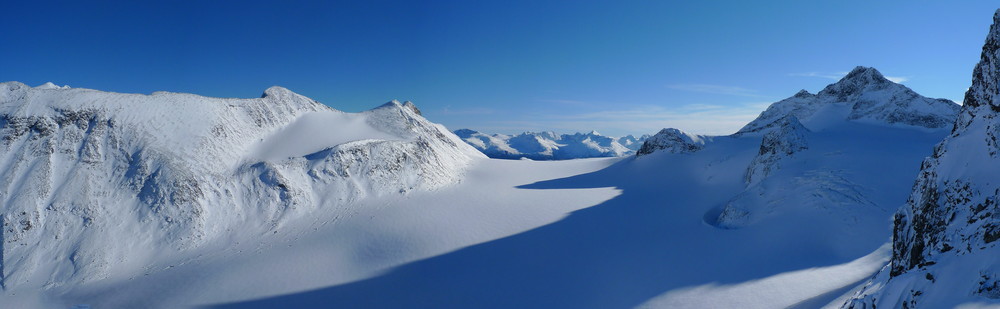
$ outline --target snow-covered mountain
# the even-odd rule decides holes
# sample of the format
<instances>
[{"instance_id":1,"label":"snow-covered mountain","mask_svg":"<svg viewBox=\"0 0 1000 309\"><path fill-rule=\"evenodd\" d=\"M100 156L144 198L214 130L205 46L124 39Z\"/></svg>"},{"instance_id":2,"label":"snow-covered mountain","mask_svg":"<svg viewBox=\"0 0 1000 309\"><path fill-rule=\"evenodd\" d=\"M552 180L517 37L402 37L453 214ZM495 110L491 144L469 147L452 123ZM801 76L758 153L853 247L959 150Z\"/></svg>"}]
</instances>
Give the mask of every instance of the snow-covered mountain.
<instances>
[{"instance_id":1,"label":"snow-covered mountain","mask_svg":"<svg viewBox=\"0 0 1000 309\"><path fill-rule=\"evenodd\" d=\"M841 163L829 162L862 142L861 135L873 134L882 128L893 127L930 132L943 132L956 117L959 106L951 101L923 97L904 86L888 80L873 68L857 67L840 80L814 95L803 90L789 98L772 104L756 119L731 137L762 136L759 151L745 171L746 189L724 205L715 222L717 226L728 228L741 228L767 218L784 215L788 220L797 220L796 216L811 216L809 209L829 211L832 219L838 217L846 222L853 221L850 226L873 217L880 217L895 207L873 201L870 191L880 187L861 185L865 181L852 176L869 172L858 169L875 158L862 158ZM834 149L820 157L811 157L807 154L813 145L841 139L850 139L856 135L857 142L844 141L843 149Z\"/></svg>"},{"instance_id":2,"label":"snow-covered mountain","mask_svg":"<svg viewBox=\"0 0 1000 309\"><path fill-rule=\"evenodd\" d=\"M1000 183L997 178L1000 173L1000 146L997 141L1000 130L1000 9L995 14L982 51L981 59L973 72L972 85L966 93L963 108L950 135L934 148L933 155L924 160L908 201L893 218L892 260L843 308L950 308L965 304L975 307L997 306L1000 301L1000 231Z\"/></svg>"},{"instance_id":3,"label":"snow-covered mountain","mask_svg":"<svg viewBox=\"0 0 1000 309\"><path fill-rule=\"evenodd\" d=\"M645 135L638 137L630 135L618 138L605 136L595 131L589 133L559 134L552 132L527 132L516 135L494 134L486 134L468 129L460 129L453 132L465 141L491 158L510 159L526 158L536 160L557 160L599 157L613 157L629 155L635 152L649 136Z\"/></svg>"},{"instance_id":4,"label":"snow-covered mountain","mask_svg":"<svg viewBox=\"0 0 1000 309\"><path fill-rule=\"evenodd\" d=\"M783 117L790 115L797 117L806 127L813 130L820 129L829 123L844 120L879 124L898 125L928 128L950 128L959 109L958 105L946 99L933 99L921 96L905 86L888 80L874 68L858 66L838 82L829 85L815 95L803 90L793 96L769 106L759 117L742 128L737 134L743 134L763 131L774 125Z\"/></svg>"},{"instance_id":5,"label":"snow-covered mountain","mask_svg":"<svg viewBox=\"0 0 1000 309\"><path fill-rule=\"evenodd\" d=\"M466 167L482 155L441 126L426 121L413 104L394 101L362 113L343 113L281 87L269 88L257 99L220 99L180 93L127 94L45 85L33 88L17 82L0 83L0 198L3 224L0 285L6 290L48 288L103 279L115 273L142 272L151 260L165 252L192 252L205 244L233 235L261 235L280 232L284 223L316 212L348 212L353 202L369 196L396 195L410 191L433 189L459 182Z\"/></svg>"}]
</instances>

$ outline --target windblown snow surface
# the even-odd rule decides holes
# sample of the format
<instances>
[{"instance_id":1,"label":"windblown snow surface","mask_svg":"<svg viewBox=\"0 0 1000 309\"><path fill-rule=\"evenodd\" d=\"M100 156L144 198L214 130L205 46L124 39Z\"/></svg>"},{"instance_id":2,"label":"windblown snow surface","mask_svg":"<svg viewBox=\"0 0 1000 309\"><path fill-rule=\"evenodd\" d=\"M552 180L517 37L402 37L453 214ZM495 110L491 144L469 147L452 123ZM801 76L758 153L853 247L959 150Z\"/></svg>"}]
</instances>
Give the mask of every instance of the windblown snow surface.
<instances>
[{"instance_id":1,"label":"windblown snow surface","mask_svg":"<svg viewBox=\"0 0 1000 309\"><path fill-rule=\"evenodd\" d=\"M955 119L954 108L933 109L928 122L897 123L877 114L852 116L856 105L874 113L894 113L928 101L921 96L881 101L868 91L872 82L887 99L909 90L884 83L875 69L859 68L863 73L837 83L852 84L865 104L832 98L813 101L808 114L761 115L757 129L730 136L698 137L698 147L671 147L665 137L644 156L560 161L519 161L487 159L440 126L425 121L413 104L393 102L361 114L340 113L282 88L270 88L262 99L216 99L183 94L125 95L80 89L3 84L3 197L3 307L177 308L182 307L240 308L311 307L378 308L769 308L838 306L888 261L892 213L906 201L922 160L948 132L935 119ZM893 102L889 109L872 103Z\"/></svg>"}]
</instances>

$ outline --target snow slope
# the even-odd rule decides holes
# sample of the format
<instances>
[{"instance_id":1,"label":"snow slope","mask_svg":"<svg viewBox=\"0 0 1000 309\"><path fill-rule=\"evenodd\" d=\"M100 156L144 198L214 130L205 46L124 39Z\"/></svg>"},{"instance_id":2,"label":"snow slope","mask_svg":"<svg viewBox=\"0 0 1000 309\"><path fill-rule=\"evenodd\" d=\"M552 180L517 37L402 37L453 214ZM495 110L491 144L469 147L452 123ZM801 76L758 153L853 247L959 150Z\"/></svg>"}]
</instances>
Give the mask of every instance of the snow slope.
<instances>
[{"instance_id":1,"label":"snow slope","mask_svg":"<svg viewBox=\"0 0 1000 309\"><path fill-rule=\"evenodd\" d=\"M966 93L964 106L950 135L935 147L933 155L924 161L908 202L894 216L892 260L846 304L843 308L905 308L1000 307L1000 241L1000 205L996 202L1000 195L1000 185L997 181L1000 147L997 142L1000 108L1000 10L996 11L982 51L981 59L973 72L972 85Z\"/></svg>"},{"instance_id":2,"label":"snow slope","mask_svg":"<svg viewBox=\"0 0 1000 309\"><path fill-rule=\"evenodd\" d=\"M888 127L846 121L810 137L810 148L796 153L795 161L785 164L763 182L782 183L785 190L795 190L787 182L815 183L811 189L795 198L811 203L767 215L761 220L734 230L714 226L722 207L746 189L745 170L759 153L760 136L717 137L696 153L655 152L646 156L612 159L615 164L592 171L525 183L504 196L520 200L523 193L614 188L617 194L593 204L577 204L569 208L580 208L562 219L540 227L400 265L370 277L316 289L246 301L213 305L219 308L307 307L312 306L381 308L620 308L624 307L717 308L750 308L817 307L834 302L884 265L888 255L889 221L892 210L904 201L920 161L947 132ZM824 196L844 183L849 183L866 202L848 202ZM560 201L547 201L520 209L530 212L582 202L568 200L579 193L558 194ZM557 162L485 160L479 168L499 163L518 164L588 163L592 159ZM498 166L495 178L510 178L522 170ZM394 207L426 207L437 203L409 204ZM440 233L436 239L452 238ZM405 242L404 248L417 244Z\"/></svg>"},{"instance_id":3,"label":"snow slope","mask_svg":"<svg viewBox=\"0 0 1000 309\"><path fill-rule=\"evenodd\" d=\"M612 157L629 155L635 152L649 136L645 135L637 138L631 135L617 138L604 136L595 131L586 134L580 133L558 135L552 132L526 132L518 135L486 134L468 129L461 129L453 132L465 141L491 158L510 159L558 160L597 157Z\"/></svg>"},{"instance_id":4,"label":"snow slope","mask_svg":"<svg viewBox=\"0 0 1000 309\"><path fill-rule=\"evenodd\" d=\"M147 272L150 264L164 254L194 251L208 243L233 235L259 235L279 232L287 221L317 212L340 212L367 196L394 195L404 192L434 189L457 183L466 167L481 155L442 127L426 121L410 103L391 102L361 114L346 114L280 87L271 87L258 99L220 99L187 94L159 92L149 95L112 93L47 85L33 88L17 82L0 83L0 195L3 223L0 284L6 293L80 285L124 274Z\"/></svg>"}]
</instances>

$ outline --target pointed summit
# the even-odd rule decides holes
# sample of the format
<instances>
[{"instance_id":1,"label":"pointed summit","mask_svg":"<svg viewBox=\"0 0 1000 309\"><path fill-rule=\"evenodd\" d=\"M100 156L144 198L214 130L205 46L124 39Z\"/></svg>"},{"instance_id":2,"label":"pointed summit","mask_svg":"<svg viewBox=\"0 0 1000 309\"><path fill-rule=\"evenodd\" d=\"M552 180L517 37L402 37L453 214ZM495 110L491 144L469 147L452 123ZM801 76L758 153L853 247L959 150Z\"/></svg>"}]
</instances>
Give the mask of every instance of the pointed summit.
<instances>
[{"instance_id":1,"label":"pointed summit","mask_svg":"<svg viewBox=\"0 0 1000 309\"><path fill-rule=\"evenodd\" d=\"M972 84L966 93L964 100L964 105L970 108L986 105L990 105L994 111L1000 112L1000 102L997 102L997 97L1000 96L1000 8L994 14L993 21L983 47L980 61L974 69Z\"/></svg>"},{"instance_id":2,"label":"pointed summit","mask_svg":"<svg viewBox=\"0 0 1000 309\"><path fill-rule=\"evenodd\" d=\"M402 105L402 106L410 109L415 113L418 115L422 115L421 111L410 101L405 101Z\"/></svg>"},{"instance_id":3,"label":"pointed summit","mask_svg":"<svg viewBox=\"0 0 1000 309\"><path fill-rule=\"evenodd\" d=\"M876 69L869 67L858 66L837 82L828 86L817 94L821 96L836 96L840 101L845 101L863 92L870 91L884 90L893 87L904 87L887 79Z\"/></svg>"},{"instance_id":4,"label":"pointed summit","mask_svg":"<svg viewBox=\"0 0 1000 309\"><path fill-rule=\"evenodd\" d=\"M813 94L804 89L802 89L793 96L793 97L800 98L804 98L808 97L813 96Z\"/></svg>"},{"instance_id":5,"label":"pointed summit","mask_svg":"<svg viewBox=\"0 0 1000 309\"><path fill-rule=\"evenodd\" d=\"M850 80L855 81L869 81L876 82L889 81L876 69L871 67L857 66L840 81Z\"/></svg>"}]
</instances>

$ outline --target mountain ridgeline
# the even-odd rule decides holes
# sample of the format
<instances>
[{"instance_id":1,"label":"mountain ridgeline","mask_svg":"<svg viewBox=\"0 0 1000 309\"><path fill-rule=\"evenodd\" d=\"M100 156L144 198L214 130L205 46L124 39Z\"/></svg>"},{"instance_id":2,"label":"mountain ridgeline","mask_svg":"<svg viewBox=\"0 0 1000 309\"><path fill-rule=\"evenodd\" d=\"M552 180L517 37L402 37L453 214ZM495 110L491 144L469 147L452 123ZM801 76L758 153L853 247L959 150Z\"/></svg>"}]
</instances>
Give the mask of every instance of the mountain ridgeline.
<instances>
[{"instance_id":1,"label":"mountain ridgeline","mask_svg":"<svg viewBox=\"0 0 1000 309\"><path fill-rule=\"evenodd\" d=\"M457 182L468 164L482 155L443 128L425 120L411 103L390 102L364 113L343 113L281 87L269 88L257 99L222 99L179 93L125 94L47 85L32 88L17 82L0 83L0 198L3 223L0 284L6 289L57 286L103 279L115 268L137 267L163 250L174 252L192 250L223 235L277 233L284 222L318 209L337 212L359 198L435 188Z\"/></svg>"},{"instance_id":2,"label":"mountain ridgeline","mask_svg":"<svg viewBox=\"0 0 1000 309\"><path fill-rule=\"evenodd\" d=\"M589 133L559 134L552 132L527 132L516 135L496 134L487 134L468 129L460 129L453 132L465 141L491 158L508 159L559 160L598 157L616 157L630 155L636 152L650 136L646 135L638 137L630 135L616 138L602 135L595 131Z\"/></svg>"}]
</instances>

